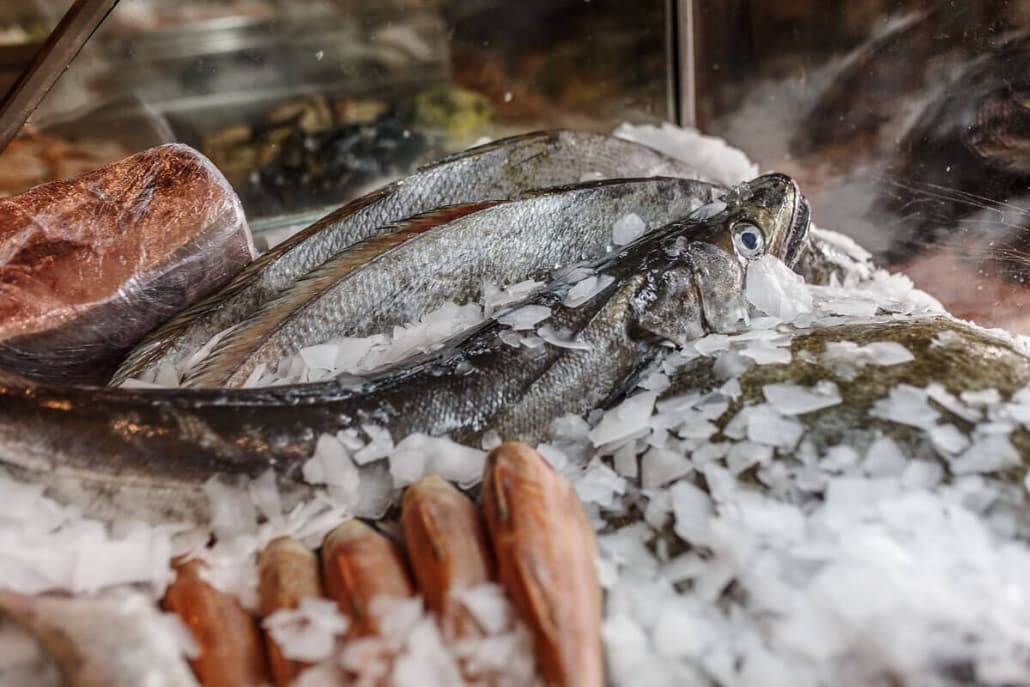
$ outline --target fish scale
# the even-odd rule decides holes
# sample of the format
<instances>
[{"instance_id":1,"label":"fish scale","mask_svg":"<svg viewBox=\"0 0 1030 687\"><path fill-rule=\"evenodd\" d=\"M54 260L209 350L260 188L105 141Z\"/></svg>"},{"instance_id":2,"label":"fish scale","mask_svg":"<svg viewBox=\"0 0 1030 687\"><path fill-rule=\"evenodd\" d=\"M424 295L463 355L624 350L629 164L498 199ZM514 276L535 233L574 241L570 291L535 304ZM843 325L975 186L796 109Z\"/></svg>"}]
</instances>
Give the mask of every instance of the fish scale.
<instances>
[{"instance_id":1,"label":"fish scale","mask_svg":"<svg viewBox=\"0 0 1030 687\"><path fill-rule=\"evenodd\" d=\"M507 327L495 319L459 336L444 350L381 372L352 386L334 381L258 389L125 389L42 385L6 374L0 375L0 465L15 477L45 485L48 494L101 518L139 518L187 521L208 518L209 509L202 487L215 474L253 477L273 469L287 508L312 492L301 473L320 436L372 422L398 438L420 432L476 445L493 428L506 440L538 441L545 436L552 419L571 413L585 414L634 384L644 363L671 350L665 343L708 331L722 332L723 321L703 314L736 312L736 306L710 307L709 299L744 304L741 286L749 261L737 253L736 232L743 226L761 232L770 253L790 263L807 230L808 208L790 178L769 174L746 185L747 201L737 191L726 195L727 208L714 217L676 222L646 235L596 264L598 273L612 277L611 284L581 306L568 308L562 301L573 283L561 280L512 308L533 304L551 308L551 324L592 345L586 350L544 345L533 348L505 343ZM695 243L725 251L721 269L729 275L708 273L702 284L692 257ZM683 274L670 290L655 275ZM377 461L359 469L384 471L386 461ZM679 307L683 299L698 301L690 308ZM665 313L665 318L642 317L649 313Z\"/></svg>"},{"instance_id":2,"label":"fish scale","mask_svg":"<svg viewBox=\"0 0 1030 687\"><path fill-rule=\"evenodd\" d=\"M601 257L610 248L614 220L633 212L650 228L662 226L709 202L720 189L700 181L660 178L600 181L536 193L514 201L447 208L397 225L386 235L364 241L334 257L266 305L226 337L184 380L184 386L240 387L260 363L274 370L279 360L306 347L345 337L363 337L414 321L448 300L463 302L479 300L485 279L508 285L525 280L546 280L554 267Z\"/></svg>"},{"instance_id":3,"label":"fish scale","mask_svg":"<svg viewBox=\"0 0 1030 687\"><path fill-rule=\"evenodd\" d=\"M246 320L259 307L295 281L343 249L359 241L389 231L390 223L446 205L513 198L529 190L580 182L584 177L601 178L655 176L699 177L695 168L639 144L599 134L567 131L536 132L497 141L447 157L381 189L345 205L258 258L219 291L191 307L149 334L127 357L109 382L114 385L180 361L220 332Z\"/></svg>"}]
</instances>

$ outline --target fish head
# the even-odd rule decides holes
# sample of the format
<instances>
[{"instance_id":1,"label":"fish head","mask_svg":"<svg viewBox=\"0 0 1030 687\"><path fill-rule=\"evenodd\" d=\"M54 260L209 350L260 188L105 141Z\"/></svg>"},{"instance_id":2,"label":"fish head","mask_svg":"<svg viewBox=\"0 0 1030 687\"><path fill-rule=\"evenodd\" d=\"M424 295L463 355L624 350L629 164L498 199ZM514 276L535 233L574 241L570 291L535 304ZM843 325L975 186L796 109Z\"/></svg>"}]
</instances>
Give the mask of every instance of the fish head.
<instances>
[{"instance_id":1,"label":"fish head","mask_svg":"<svg viewBox=\"0 0 1030 687\"><path fill-rule=\"evenodd\" d=\"M747 270L754 261L772 255L793 268L807 247L810 212L808 203L792 179L782 174L768 174L737 186L722 197L642 240L651 243L650 257L644 270L644 286L638 295L637 324L641 329L655 336L681 344L708 333L736 333L749 325L745 288Z\"/></svg>"},{"instance_id":2,"label":"fish head","mask_svg":"<svg viewBox=\"0 0 1030 687\"><path fill-rule=\"evenodd\" d=\"M694 211L686 219L695 221L693 232L699 240L708 242L740 260L746 268L747 262L767 255L776 257L794 270L807 245L810 220L810 207L794 180L784 174L772 173L738 185L716 201Z\"/></svg>"}]
</instances>

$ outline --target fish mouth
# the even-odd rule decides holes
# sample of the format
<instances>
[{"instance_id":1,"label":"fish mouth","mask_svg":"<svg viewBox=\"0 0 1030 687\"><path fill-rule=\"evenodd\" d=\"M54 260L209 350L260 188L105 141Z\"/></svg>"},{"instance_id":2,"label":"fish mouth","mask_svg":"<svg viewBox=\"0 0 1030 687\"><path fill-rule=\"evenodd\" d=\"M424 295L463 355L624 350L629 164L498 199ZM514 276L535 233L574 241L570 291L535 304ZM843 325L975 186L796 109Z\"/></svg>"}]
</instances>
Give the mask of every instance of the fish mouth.
<instances>
[{"instance_id":1,"label":"fish mouth","mask_svg":"<svg viewBox=\"0 0 1030 687\"><path fill-rule=\"evenodd\" d=\"M747 184L751 197L742 197L743 201L752 203L762 208L771 215L773 231L768 252L778 257L792 269L796 266L806 247L811 214L811 209L807 200L802 194L796 182L790 177L781 173L771 173L760 176Z\"/></svg>"},{"instance_id":2,"label":"fish mouth","mask_svg":"<svg viewBox=\"0 0 1030 687\"><path fill-rule=\"evenodd\" d=\"M794 269L801 257L807 244L808 234L811 217L811 206L807 199L798 191L795 197L795 204L790 225L787 230L783 260L786 265Z\"/></svg>"}]
</instances>

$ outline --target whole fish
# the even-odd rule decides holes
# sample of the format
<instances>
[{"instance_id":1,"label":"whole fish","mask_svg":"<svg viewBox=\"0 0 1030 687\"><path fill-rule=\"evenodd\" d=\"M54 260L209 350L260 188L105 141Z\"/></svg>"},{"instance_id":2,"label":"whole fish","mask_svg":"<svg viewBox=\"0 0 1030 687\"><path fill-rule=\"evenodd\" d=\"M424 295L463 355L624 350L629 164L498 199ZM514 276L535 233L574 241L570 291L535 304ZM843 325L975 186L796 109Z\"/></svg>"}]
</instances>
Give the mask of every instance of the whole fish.
<instances>
[{"instance_id":1,"label":"whole fish","mask_svg":"<svg viewBox=\"0 0 1030 687\"><path fill-rule=\"evenodd\" d=\"M347 336L365 336L416 320L448 299L464 302L478 299L485 279L496 279L507 285L530 279L545 279L554 267L601 257L612 247L613 223L623 217L649 228L660 227L711 201L722 189L697 180L658 178L601 181L540 191L513 201L450 207L396 224L389 233L359 243L333 257L272 300L234 330L184 379L184 386L242 386L262 362L274 370L278 361L302 348Z\"/></svg>"},{"instance_id":2,"label":"whole fish","mask_svg":"<svg viewBox=\"0 0 1030 687\"><path fill-rule=\"evenodd\" d=\"M148 335L117 370L110 383L115 384L157 368L163 362L174 363L222 331L242 321L289 284L351 244L390 230L390 223L445 205L513 198L528 190L579 182L586 178L638 177L655 175L697 177L697 172L688 165L639 144L599 134L567 131L530 133L479 146L441 160L338 209L255 260L220 291L194 305Z\"/></svg>"},{"instance_id":3,"label":"whole fish","mask_svg":"<svg viewBox=\"0 0 1030 687\"><path fill-rule=\"evenodd\" d=\"M683 342L706 332L736 332L748 323L744 281L750 261L768 253L794 266L805 246L810 211L793 181L782 175L767 175L737 187L717 203L697 210L695 216L652 231L595 266L611 283L578 308L562 304L573 284L560 281L507 312L531 306L550 309L547 323L558 345L514 346L504 315L462 335L445 350L375 375L356 385L333 381L301 385L238 390L173 389L143 390L38 385L12 376L0 380L0 464L16 477L45 485L52 497L78 504L94 515L192 520L205 518L209 510L201 487L214 473L255 476L274 469L287 502L310 493L301 472L320 435L371 423L387 429L397 438L419 431L475 445L490 428L505 438L534 442L544 437L552 419L566 414L588 412L636 381L634 375L667 350L666 341Z\"/></svg>"}]
</instances>

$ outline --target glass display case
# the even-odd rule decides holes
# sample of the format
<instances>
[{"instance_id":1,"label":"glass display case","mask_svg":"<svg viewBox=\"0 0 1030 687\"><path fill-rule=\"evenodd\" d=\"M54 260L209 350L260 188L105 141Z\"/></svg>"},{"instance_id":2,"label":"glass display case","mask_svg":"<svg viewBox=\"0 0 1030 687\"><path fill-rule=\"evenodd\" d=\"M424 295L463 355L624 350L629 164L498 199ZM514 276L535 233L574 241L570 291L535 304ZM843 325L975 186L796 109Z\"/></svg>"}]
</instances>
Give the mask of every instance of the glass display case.
<instances>
[{"instance_id":1,"label":"glass display case","mask_svg":"<svg viewBox=\"0 0 1030 687\"><path fill-rule=\"evenodd\" d=\"M0 686L45 673L49 656L106 684L149 684L193 669L202 684L289 684L305 670L304 684L422 684L745 685L1030 685L1030 132L1030 0L522 0L19 0L0 9L0 110L0 326L0 502ZM75 48L47 68L58 78L15 111L7 108L55 46L78 6L98 12L69 35ZM170 639L127 622L122 592L155 615L138 625L177 633ZM51 644L32 654L5 623L7 614ZM473 633L455 636L434 600L453 607ZM245 651L209 651L243 637Z\"/></svg>"},{"instance_id":2,"label":"glass display case","mask_svg":"<svg viewBox=\"0 0 1030 687\"><path fill-rule=\"evenodd\" d=\"M672 117L669 2L652 0L631 6L612 0L510 3L492 1L396 0L372 3L343 0L178 2L134 0L119 3L32 117L23 137L0 158L0 193L11 194L48 178L66 176L65 156L96 165L156 144L178 140L198 148L214 161L237 189L255 228L293 222L349 200L371 184L407 173L415 166L481 140L534 129L562 127L608 131L622 121L660 121ZM49 170L25 162L34 158L51 159Z\"/></svg>"}]
</instances>

